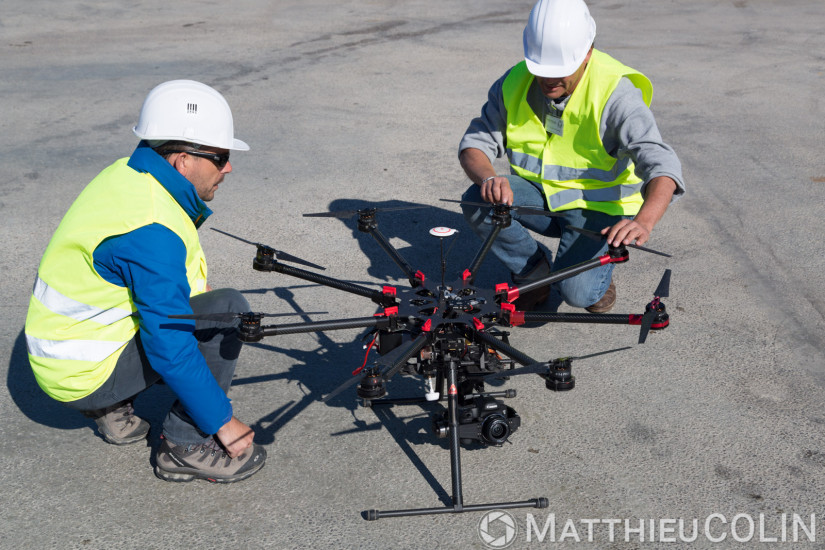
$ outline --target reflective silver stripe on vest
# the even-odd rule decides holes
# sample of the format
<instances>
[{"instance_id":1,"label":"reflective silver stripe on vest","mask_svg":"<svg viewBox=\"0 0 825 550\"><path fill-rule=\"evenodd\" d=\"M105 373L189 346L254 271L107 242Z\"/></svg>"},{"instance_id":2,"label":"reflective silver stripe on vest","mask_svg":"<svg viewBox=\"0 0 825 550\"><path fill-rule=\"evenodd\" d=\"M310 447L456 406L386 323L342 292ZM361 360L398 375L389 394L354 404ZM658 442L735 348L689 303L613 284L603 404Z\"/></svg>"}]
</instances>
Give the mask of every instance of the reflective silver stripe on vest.
<instances>
[{"instance_id":1,"label":"reflective silver stripe on vest","mask_svg":"<svg viewBox=\"0 0 825 550\"><path fill-rule=\"evenodd\" d=\"M40 339L26 334L28 352L33 356L50 359L71 360L94 362L101 362L111 355L126 343L122 342L97 341L85 340L74 340L60 341Z\"/></svg>"},{"instance_id":2,"label":"reflective silver stripe on vest","mask_svg":"<svg viewBox=\"0 0 825 550\"><path fill-rule=\"evenodd\" d=\"M90 320L103 325L110 325L132 314L132 312L117 308L103 309L85 304L69 298L52 288L38 276L34 284L33 294L46 308L55 313L81 321Z\"/></svg>"},{"instance_id":3,"label":"reflective silver stripe on vest","mask_svg":"<svg viewBox=\"0 0 825 550\"><path fill-rule=\"evenodd\" d=\"M568 189L556 192L549 197L549 205L553 210L577 200L581 200L593 202L604 202L617 201L640 192L644 182L639 183L619 185L598 189ZM615 181L621 173L628 169L632 161L628 158L624 158L617 161L611 170L603 170L591 168L579 169L555 165L544 165L544 179L556 181L566 181L587 179L591 180L609 182ZM539 176L541 172L541 158L508 149L507 152L510 164Z\"/></svg>"},{"instance_id":4,"label":"reflective silver stripe on vest","mask_svg":"<svg viewBox=\"0 0 825 550\"><path fill-rule=\"evenodd\" d=\"M516 152L510 149L506 150L510 164L528 171L538 176L541 174L541 170L542 162L540 158L520 152Z\"/></svg>"},{"instance_id":5,"label":"reflective silver stripe on vest","mask_svg":"<svg viewBox=\"0 0 825 550\"><path fill-rule=\"evenodd\" d=\"M545 165L543 179L557 181L583 180L584 179L607 182L615 181L631 165L632 160L626 157L616 162L611 170L602 170L593 168L579 169L556 165ZM530 172L538 176L542 174L542 162L540 158L520 152L507 149L507 153L510 164L517 167Z\"/></svg>"},{"instance_id":6,"label":"reflective silver stripe on vest","mask_svg":"<svg viewBox=\"0 0 825 550\"><path fill-rule=\"evenodd\" d=\"M643 184L644 183L640 182L636 184L619 185L611 187L599 189L568 189L557 192L553 194L549 197L549 204L551 209L555 209L577 200L583 200L593 202L600 202L617 201L630 196L640 191Z\"/></svg>"}]
</instances>

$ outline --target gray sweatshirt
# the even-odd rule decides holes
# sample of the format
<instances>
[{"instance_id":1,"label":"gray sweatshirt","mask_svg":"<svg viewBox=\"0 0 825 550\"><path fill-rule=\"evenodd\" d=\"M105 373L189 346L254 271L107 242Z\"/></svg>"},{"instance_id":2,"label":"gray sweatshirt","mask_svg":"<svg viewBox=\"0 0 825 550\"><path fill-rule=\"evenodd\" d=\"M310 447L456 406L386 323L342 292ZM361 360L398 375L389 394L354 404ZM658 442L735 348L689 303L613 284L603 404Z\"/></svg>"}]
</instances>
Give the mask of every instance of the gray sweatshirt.
<instances>
[{"instance_id":1,"label":"gray sweatshirt","mask_svg":"<svg viewBox=\"0 0 825 550\"><path fill-rule=\"evenodd\" d=\"M629 157L634 162L636 175L646 183L657 176L668 176L676 182L677 187L672 202L682 196L685 191L680 162L672 148L663 142L652 113L643 100L642 93L627 78L622 78L606 104L600 126L600 135L606 151L613 157L619 159ZM491 161L496 158L502 158L506 153L505 134L507 115L502 92L502 84L509 73L509 69L489 90L488 99L482 109L480 116L472 120L459 145L459 153L468 148L476 148L485 153ZM563 111L570 96L554 100L546 99L535 80L528 91L527 101L540 120L545 120L545 114L554 109L558 114Z\"/></svg>"}]
</instances>

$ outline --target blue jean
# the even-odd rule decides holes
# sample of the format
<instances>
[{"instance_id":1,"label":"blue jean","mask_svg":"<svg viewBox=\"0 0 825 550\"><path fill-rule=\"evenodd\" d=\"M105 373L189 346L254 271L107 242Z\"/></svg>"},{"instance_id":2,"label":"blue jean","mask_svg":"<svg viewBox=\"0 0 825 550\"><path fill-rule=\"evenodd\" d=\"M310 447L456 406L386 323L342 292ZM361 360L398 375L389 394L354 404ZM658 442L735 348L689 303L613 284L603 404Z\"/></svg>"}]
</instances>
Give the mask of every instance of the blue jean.
<instances>
[{"instance_id":1,"label":"blue jean","mask_svg":"<svg viewBox=\"0 0 825 550\"><path fill-rule=\"evenodd\" d=\"M517 284L529 282L529 273L546 257L553 271L558 271L603 255L607 250L607 243L593 240L567 228L568 225L596 231L617 223L623 217L609 215L595 211L574 209L559 212L564 217L552 217L520 214L518 210L512 211L512 223L508 228L502 229L491 248L491 252L508 268ZM549 307L556 308L561 300L574 307L587 307L599 301L611 283L613 264L606 264L553 284ZM546 210L546 200L540 185L511 174L508 178L514 196L512 205L530 207ZM493 229L490 208L462 205L464 216L473 231L482 239L486 239ZM554 260L550 251L543 250L529 231L560 239ZM461 196L464 202L484 202L480 194L480 186L473 185Z\"/></svg>"},{"instance_id":2,"label":"blue jean","mask_svg":"<svg viewBox=\"0 0 825 550\"><path fill-rule=\"evenodd\" d=\"M152 369L145 355L138 333L127 345L117 362L114 371L103 385L90 395L64 404L79 411L87 411L107 408L134 397L161 379L160 375ZM237 330L238 320L229 323L197 319L194 334L198 341L198 347L218 384L225 392L229 390L242 345ZM212 436L200 431L184 410L180 402L176 401L167 415L163 425L163 436L178 444L199 444L208 442ZM204 293L189 299L194 314L250 311L248 301L236 290L227 288Z\"/></svg>"}]
</instances>

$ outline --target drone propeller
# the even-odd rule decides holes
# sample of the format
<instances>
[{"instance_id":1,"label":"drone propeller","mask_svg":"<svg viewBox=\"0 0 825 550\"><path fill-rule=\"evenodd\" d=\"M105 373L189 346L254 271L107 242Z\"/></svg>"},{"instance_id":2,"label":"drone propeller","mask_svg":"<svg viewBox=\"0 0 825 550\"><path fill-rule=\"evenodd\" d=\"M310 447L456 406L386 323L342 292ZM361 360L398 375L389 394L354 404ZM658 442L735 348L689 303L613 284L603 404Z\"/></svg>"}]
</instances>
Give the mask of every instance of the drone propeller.
<instances>
[{"instance_id":1,"label":"drone propeller","mask_svg":"<svg viewBox=\"0 0 825 550\"><path fill-rule=\"evenodd\" d=\"M645 342L647 336L658 313L658 309L660 298L668 297L671 277L671 269L666 269L660 282L654 293L654 300L647 306L646 311L642 317L640 334L639 339L640 344Z\"/></svg>"},{"instance_id":2,"label":"drone propeller","mask_svg":"<svg viewBox=\"0 0 825 550\"><path fill-rule=\"evenodd\" d=\"M322 270L326 268L310 262L284 252L273 249L261 243L256 243L221 230L214 228L210 228L217 232L233 238L242 242L259 247L267 248L273 250L275 256L277 260L286 261Z\"/></svg>"},{"instance_id":3,"label":"drone propeller","mask_svg":"<svg viewBox=\"0 0 825 550\"><path fill-rule=\"evenodd\" d=\"M571 361L592 358L598 356L625 350L630 349L631 345L619 348L598 352L586 355L573 357L565 357L559 358L554 361L546 362L539 362L515 369L502 371L485 376L485 379L508 377L525 374L546 374L553 362Z\"/></svg>"},{"instance_id":4,"label":"drone propeller","mask_svg":"<svg viewBox=\"0 0 825 550\"><path fill-rule=\"evenodd\" d=\"M426 208L431 207L428 205L409 205L411 206L393 207L373 207L361 209L338 211L302 214L305 217L325 217L348 218L358 215L372 215L378 212L396 211L403 210Z\"/></svg>"},{"instance_id":5,"label":"drone propeller","mask_svg":"<svg viewBox=\"0 0 825 550\"><path fill-rule=\"evenodd\" d=\"M325 403L329 401L345 390L349 388L362 380L362 377L355 375L351 376L347 381L340 385L327 395L323 397L321 401Z\"/></svg>"},{"instance_id":6,"label":"drone propeller","mask_svg":"<svg viewBox=\"0 0 825 550\"><path fill-rule=\"evenodd\" d=\"M573 226L568 226L566 227L596 241L604 241L607 237L597 232ZM671 255L635 244L627 244L625 246L648 252L670 258Z\"/></svg>"},{"instance_id":7,"label":"drone propeller","mask_svg":"<svg viewBox=\"0 0 825 550\"><path fill-rule=\"evenodd\" d=\"M526 206L510 205L502 203L498 204L488 203L482 203L449 199L439 199L444 202L457 203L463 205L483 207L489 207L505 209L507 212L516 211L524 215L541 215L549 217L563 217L563 214Z\"/></svg>"},{"instance_id":8,"label":"drone propeller","mask_svg":"<svg viewBox=\"0 0 825 550\"><path fill-rule=\"evenodd\" d=\"M669 291L671 275L671 269L666 269L660 282L659 285L655 291L654 296L660 298L669 297Z\"/></svg>"},{"instance_id":9,"label":"drone propeller","mask_svg":"<svg viewBox=\"0 0 825 550\"><path fill-rule=\"evenodd\" d=\"M306 315L325 314L329 312L317 312L283 313L272 314L264 313L245 312L241 313L227 312L219 312L217 313L189 314L175 315L169 315L168 318L179 319L210 320L220 322L230 322L237 318L242 318L246 316L256 316L260 318L269 317L282 317L300 315Z\"/></svg>"}]
</instances>

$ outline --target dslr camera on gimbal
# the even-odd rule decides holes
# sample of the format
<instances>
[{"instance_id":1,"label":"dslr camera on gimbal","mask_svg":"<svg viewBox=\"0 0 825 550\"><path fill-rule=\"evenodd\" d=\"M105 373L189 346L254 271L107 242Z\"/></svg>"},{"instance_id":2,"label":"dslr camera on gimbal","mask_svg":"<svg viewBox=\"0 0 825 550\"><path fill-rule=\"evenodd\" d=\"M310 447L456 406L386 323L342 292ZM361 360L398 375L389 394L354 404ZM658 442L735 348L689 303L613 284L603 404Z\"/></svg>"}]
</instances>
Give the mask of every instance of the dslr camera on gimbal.
<instances>
[{"instance_id":1,"label":"dslr camera on gimbal","mask_svg":"<svg viewBox=\"0 0 825 550\"><path fill-rule=\"evenodd\" d=\"M501 446L520 425L520 418L514 409L489 396L480 395L473 398L471 404L458 407L457 412L459 424L458 433L461 444L469 444L474 441L487 445ZM449 434L449 426L448 411L433 417L433 430L437 437L446 438Z\"/></svg>"}]
</instances>

